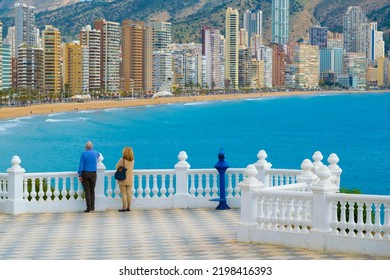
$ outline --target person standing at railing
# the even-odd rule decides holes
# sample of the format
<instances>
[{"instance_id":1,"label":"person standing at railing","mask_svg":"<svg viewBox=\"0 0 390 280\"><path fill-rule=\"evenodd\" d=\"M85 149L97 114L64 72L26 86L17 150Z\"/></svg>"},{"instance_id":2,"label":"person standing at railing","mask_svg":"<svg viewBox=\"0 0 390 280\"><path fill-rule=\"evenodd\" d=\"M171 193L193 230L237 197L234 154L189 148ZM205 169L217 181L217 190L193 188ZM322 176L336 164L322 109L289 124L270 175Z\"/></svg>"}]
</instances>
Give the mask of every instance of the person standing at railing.
<instances>
[{"instance_id":1,"label":"person standing at railing","mask_svg":"<svg viewBox=\"0 0 390 280\"><path fill-rule=\"evenodd\" d=\"M85 193L86 204L86 208L85 213L94 212L95 208L95 189L97 174L96 176L97 166L97 160L100 154L93 149L93 145L91 141L87 141L85 148L80 157L79 170L78 168L79 179L83 186Z\"/></svg>"},{"instance_id":2,"label":"person standing at railing","mask_svg":"<svg viewBox=\"0 0 390 280\"><path fill-rule=\"evenodd\" d=\"M134 153L132 147L125 147L122 152L122 157L118 161L115 167L117 170L120 166L124 166L127 169L126 174L126 178L122 181L117 180L120 190L122 198L122 208L117 211L122 212L130 211L131 204L133 195L132 191L133 185L133 180L134 158Z\"/></svg>"}]
</instances>

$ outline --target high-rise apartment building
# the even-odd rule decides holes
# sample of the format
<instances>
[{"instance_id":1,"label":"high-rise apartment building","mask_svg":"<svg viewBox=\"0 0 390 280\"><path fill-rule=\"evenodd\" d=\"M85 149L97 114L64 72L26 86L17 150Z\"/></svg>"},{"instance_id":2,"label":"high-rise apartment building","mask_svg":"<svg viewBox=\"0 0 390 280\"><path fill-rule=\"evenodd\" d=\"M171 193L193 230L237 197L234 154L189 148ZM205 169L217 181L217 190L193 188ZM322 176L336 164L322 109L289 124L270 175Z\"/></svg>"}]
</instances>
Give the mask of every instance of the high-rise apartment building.
<instances>
[{"instance_id":1,"label":"high-rise apartment building","mask_svg":"<svg viewBox=\"0 0 390 280\"><path fill-rule=\"evenodd\" d=\"M119 92L120 80L120 75L119 71L120 65L120 24L117 22L106 21L105 19L99 19L94 21L94 27L96 30L100 30L100 54L101 72L100 76L102 92L105 94L110 93L110 94Z\"/></svg>"},{"instance_id":2,"label":"high-rise apartment building","mask_svg":"<svg viewBox=\"0 0 390 280\"><path fill-rule=\"evenodd\" d=\"M3 76L2 70L3 62L3 43L2 34L3 26L2 28L2 23L0 20L0 89L2 89L3 85L2 86L3 80L2 76Z\"/></svg>"},{"instance_id":3,"label":"high-rise apartment building","mask_svg":"<svg viewBox=\"0 0 390 280\"><path fill-rule=\"evenodd\" d=\"M143 22L130 20L126 20L122 22L122 62L123 84L123 90L126 92L153 92L153 78L152 71L153 67L152 60L152 41L152 28Z\"/></svg>"},{"instance_id":4,"label":"high-rise apartment building","mask_svg":"<svg viewBox=\"0 0 390 280\"><path fill-rule=\"evenodd\" d=\"M294 63L297 64L296 81L296 86L302 88L317 88L319 84L319 50L318 46L313 46L309 44L304 44L302 43L294 48Z\"/></svg>"},{"instance_id":5,"label":"high-rise apartment building","mask_svg":"<svg viewBox=\"0 0 390 280\"><path fill-rule=\"evenodd\" d=\"M237 9L233 9L229 7L226 12L226 17L225 22L226 26L225 29L226 33L225 42L225 77L229 82L231 88L238 88L238 75L239 43L239 13Z\"/></svg>"},{"instance_id":6,"label":"high-rise apartment building","mask_svg":"<svg viewBox=\"0 0 390 280\"><path fill-rule=\"evenodd\" d=\"M221 30L207 27L203 27L202 32L202 53L205 58L205 82L209 88L214 89L216 88L219 89L224 87L224 78L222 58L221 51L221 36L220 31Z\"/></svg>"},{"instance_id":7,"label":"high-rise apartment building","mask_svg":"<svg viewBox=\"0 0 390 280\"><path fill-rule=\"evenodd\" d=\"M28 4L17 2L14 7L15 7L15 54L18 46L23 43L27 44L29 46L36 46L38 41L37 34L37 29L35 19L35 13L36 15L35 7Z\"/></svg>"},{"instance_id":8,"label":"high-rise apartment building","mask_svg":"<svg viewBox=\"0 0 390 280\"><path fill-rule=\"evenodd\" d=\"M80 34L80 44L85 47L83 50L83 92L87 92L94 95L101 91L101 30L92 29L89 24L81 29Z\"/></svg>"},{"instance_id":9,"label":"high-rise apartment building","mask_svg":"<svg viewBox=\"0 0 390 280\"><path fill-rule=\"evenodd\" d=\"M248 36L246 44L248 48L254 48L253 42L255 37L257 36L260 44L262 44L263 29L262 25L263 19L263 15L261 10L246 10L243 15L243 27L246 31L247 29Z\"/></svg>"},{"instance_id":10,"label":"high-rise apartment building","mask_svg":"<svg viewBox=\"0 0 390 280\"><path fill-rule=\"evenodd\" d=\"M272 40L271 42L280 44L287 45L289 36L289 0L272 0Z\"/></svg>"},{"instance_id":11,"label":"high-rise apartment building","mask_svg":"<svg viewBox=\"0 0 390 280\"><path fill-rule=\"evenodd\" d=\"M173 71L173 81L176 86L180 88L197 86L198 87L204 85L203 76L203 71L204 69L202 53L202 44L188 43L190 44L172 44Z\"/></svg>"},{"instance_id":12,"label":"high-rise apartment building","mask_svg":"<svg viewBox=\"0 0 390 280\"><path fill-rule=\"evenodd\" d=\"M376 60L380 58L384 57L385 49L385 44L383 38L383 32L377 30L377 22L371 22L370 24L369 22L369 27L368 32L369 32L368 36L368 40L367 57L370 60Z\"/></svg>"},{"instance_id":13,"label":"high-rise apartment building","mask_svg":"<svg viewBox=\"0 0 390 280\"><path fill-rule=\"evenodd\" d=\"M344 48L346 52L351 52L362 53L366 54L368 46L368 23L367 18L365 14L359 6L349 6L343 18L343 38Z\"/></svg>"},{"instance_id":14,"label":"high-rise apartment building","mask_svg":"<svg viewBox=\"0 0 390 280\"><path fill-rule=\"evenodd\" d=\"M46 25L46 26L42 33L42 38L44 53L44 80L45 92L52 98L59 94L61 90L61 40L60 31L56 28L50 25Z\"/></svg>"},{"instance_id":15,"label":"high-rise apartment building","mask_svg":"<svg viewBox=\"0 0 390 280\"><path fill-rule=\"evenodd\" d=\"M273 87L284 87L285 85L285 51L283 45L274 43L271 43L270 46L272 50L272 83Z\"/></svg>"},{"instance_id":16,"label":"high-rise apartment building","mask_svg":"<svg viewBox=\"0 0 390 280\"><path fill-rule=\"evenodd\" d=\"M378 59L378 80L377 85L380 86L386 86L390 85L390 63L389 58L388 58L383 57Z\"/></svg>"},{"instance_id":17,"label":"high-rise apartment building","mask_svg":"<svg viewBox=\"0 0 390 280\"><path fill-rule=\"evenodd\" d=\"M11 51L11 47L8 43L4 43L2 44L1 55L1 82L2 86L1 89L8 89L12 87L12 68Z\"/></svg>"},{"instance_id":18,"label":"high-rise apartment building","mask_svg":"<svg viewBox=\"0 0 390 280\"><path fill-rule=\"evenodd\" d=\"M252 85L252 54L251 49L247 48L240 48L239 51L239 57L238 86L241 88L250 88Z\"/></svg>"},{"instance_id":19,"label":"high-rise apartment building","mask_svg":"<svg viewBox=\"0 0 390 280\"><path fill-rule=\"evenodd\" d=\"M350 79L355 78L357 81L356 87L359 88L364 88L366 87L367 77L367 71L368 61L366 57L365 53L356 53L350 52L344 54L344 62L343 71L345 75L349 76Z\"/></svg>"},{"instance_id":20,"label":"high-rise apartment building","mask_svg":"<svg viewBox=\"0 0 390 280\"><path fill-rule=\"evenodd\" d=\"M264 86L264 61L258 60L256 58L252 57L252 64L251 62L252 68L252 78L251 76L252 83L251 88L258 89L263 88Z\"/></svg>"},{"instance_id":21,"label":"high-rise apartment building","mask_svg":"<svg viewBox=\"0 0 390 280\"><path fill-rule=\"evenodd\" d=\"M321 49L327 48L328 34L328 27L314 26L309 28L309 42L311 45L318 46L320 50Z\"/></svg>"},{"instance_id":22,"label":"high-rise apartment building","mask_svg":"<svg viewBox=\"0 0 390 280\"><path fill-rule=\"evenodd\" d=\"M328 48L326 49L321 49L319 50L320 54L320 75L321 79L323 79L331 74L333 75L334 79L335 82L337 78L337 77L343 74L343 54L344 52L342 48Z\"/></svg>"},{"instance_id":23,"label":"high-rise apartment building","mask_svg":"<svg viewBox=\"0 0 390 280\"><path fill-rule=\"evenodd\" d=\"M74 43L65 43L63 46L63 82L65 91L71 95L81 94L83 90L83 58L82 45Z\"/></svg>"},{"instance_id":24,"label":"high-rise apartment building","mask_svg":"<svg viewBox=\"0 0 390 280\"><path fill-rule=\"evenodd\" d=\"M17 68L18 76L17 87L20 89L24 89L34 91L42 96L39 99L43 98L45 93L48 93L45 91L44 78L44 53L43 49L35 46L28 46L24 43L18 46L18 57Z\"/></svg>"},{"instance_id":25,"label":"high-rise apartment building","mask_svg":"<svg viewBox=\"0 0 390 280\"><path fill-rule=\"evenodd\" d=\"M258 48L257 59L258 60L263 62L264 69L263 72L264 83L263 84L264 87L271 88L272 86L273 67L272 63L273 57L273 52L271 48L267 46L263 45Z\"/></svg>"},{"instance_id":26,"label":"high-rise apartment building","mask_svg":"<svg viewBox=\"0 0 390 280\"><path fill-rule=\"evenodd\" d=\"M172 30L171 23L169 22L152 21L148 24L153 28L152 34L153 38L153 90L157 92L161 85L172 79L172 54L170 50L170 46L172 42ZM171 67L168 66L171 65Z\"/></svg>"}]
</instances>

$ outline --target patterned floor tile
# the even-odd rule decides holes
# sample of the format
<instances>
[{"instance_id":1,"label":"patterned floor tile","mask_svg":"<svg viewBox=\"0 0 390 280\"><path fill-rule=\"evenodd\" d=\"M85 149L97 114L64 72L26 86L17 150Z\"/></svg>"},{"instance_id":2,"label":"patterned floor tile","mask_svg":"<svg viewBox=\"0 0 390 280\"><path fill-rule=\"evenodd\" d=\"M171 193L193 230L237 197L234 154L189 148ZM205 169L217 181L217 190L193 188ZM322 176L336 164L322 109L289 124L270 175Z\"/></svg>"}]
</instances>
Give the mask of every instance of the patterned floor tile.
<instances>
[{"instance_id":1,"label":"patterned floor tile","mask_svg":"<svg viewBox=\"0 0 390 280\"><path fill-rule=\"evenodd\" d=\"M5 215L0 214L0 260L117 260L121 259L138 260L259 260L355 260L382 259L369 256L342 254L335 254L288 248L280 246L240 242L236 241L236 231L239 220L239 210L217 211L213 209L181 209L155 210L135 210L128 213L119 213L115 211L108 211L91 213L27 214L17 216Z\"/></svg>"}]
</instances>

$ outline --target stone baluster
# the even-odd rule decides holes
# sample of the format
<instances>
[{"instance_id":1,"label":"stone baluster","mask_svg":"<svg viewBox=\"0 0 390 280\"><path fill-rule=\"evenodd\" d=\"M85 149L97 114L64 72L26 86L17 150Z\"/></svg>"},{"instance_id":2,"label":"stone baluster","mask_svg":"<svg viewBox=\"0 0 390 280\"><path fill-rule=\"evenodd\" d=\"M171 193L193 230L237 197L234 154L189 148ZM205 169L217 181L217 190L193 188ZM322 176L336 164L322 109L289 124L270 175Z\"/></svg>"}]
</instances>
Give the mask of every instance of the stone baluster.
<instances>
[{"instance_id":1,"label":"stone baluster","mask_svg":"<svg viewBox=\"0 0 390 280\"><path fill-rule=\"evenodd\" d=\"M164 197L165 199L167 191L166 182L166 175L162 174L161 177L161 186L160 191L161 197Z\"/></svg>"},{"instance_id":2,"label":"stone baluster","mask_svg":"<svg viewBox=\"0 0 390 280\"><path fill-rule=\"evenodd\" d=\"M26 200L23 196L23 186L24 182L25 170L20 165L21 161L18 156L14 156L11 160L12 166L7 169L8 177L8 198L5 203L5 212L8 214L21 214L26 212Z\"/></svg>"},{"instance_id":3,"label":"stone baluster","mask_svg":"<svg viewBox=\"0 0 390 280\"><path fill-rule=\"evenodd\" d=\"M150 193L151 195L150 180L150 176L152 175L148 174L145 177L145 198L149 198L151 197Z\"/></svg>"},{"instance_id":4,"label":"stone baluster","mask_svg":"<svg viewBox=\"0 0 390 280\"><path fill-rule=\"evenodd\" d=\"M211 174L212 178L212 198L217 198L218 196L218 183L217 179L218 175Z\"/></svg>"},{"instance_id":5,"label":"stone baluster","mask_svg":"<svg viewBox=\"0 0 390 280\"><path fill-rule=\"evenodd\" d=\"M226 188L227 193L226 197L231 198L233 197L233 189L232 178L232 174L228 174L227 177L228 175L228 183L227 190Z\"/></svg>"},{"instance_id":6,"label":"stone baluster","mask_svg":"<svg viewBox=\"0 0 390 280\"><path fill-rule=\"evenodd\" d=\"M103 163L104 158L101 152L97 160L97 177L95 189L95 210L99 211L103 211L107 209L107 198L105 194L105 176L106 168L104 164Z\"/></svg>"},{"instance_id":7,"label":"stone baluster","mask_svg":"<svg viewBox=\"0 0 390 280\"><path fill-rule=\"evenodd\" d=\"M300 175L297 176L297 183L304 183L307 185L306 190L310 190L313 184L318 180L318 176L314 174L312 170L313 170L314 166L312 162L309 159L305 159L301 164L302 171Z\"/></svg>"},{"instance_id":8,"label":"stone baluster","mask_svg":"<svg viewBox=\"0 0 390 280\"><path fill-rule=\"evenodd\" d=\"M254 164L257 170L257 179L264 184L265 187L269 187L269 175L267 174L266 173L267 170L271 169L272 165L269 161L268 163L266 159L267 158L267 154L264 150L260 150L257 155L258 159L258 161Z\"/></svg>"},{"instance_id":9,"label":"stone baluster","mask_svg":"<svg viewBox=\"0 0 390 280\"><path fill-rule=\"evenodd\" d=\"M258 172L256 167L252 164L247 166L245 172L245 176L244 180L239 184L241 191L241 214L240 223L238 229L237 237L239 241L250 241L250 232L252 228L256 227L257 223L256 219L257 217L258 209L257 198L254 192L263 188L264 188L264 184L256 178Z\"/></svg>"},{"instance_id":10,"label":"stone baluster","mask_svg":"<svg viewBox=\"0 0 390 280\"><path fill-rule=\"evenodd\" d=\"M169 176L169 187L168 189L169 197L173 196L174 192L174 190L175 190L173 185L174 177L171 173Z\"/></svg>"},{"instance_id":11,"label":"stone baluster","mask_svg":"<svg viewBox=\"0 0 390 280\"><path fill-rule=\"evenodd\" d=\"M188 200L190 196L189 192L188 191L188 177L187 173L190 167L190 164L186 161L188 158L187 154L185 151L181 151L178 156L179 162L175 165L176 181L176 192L174 196L174 200L173 203L174 208L187 208L188 206Z\"/></svg>"},{"instance_id":12,"label":"stone baluster","mask_svg":"<svg viewBox=\"0 0 390 280\"><path fill-rule=\"evenodd\" d=\"M142 199L144 198L143 193L143 185L142 187L143 179L142 181L143 176L144 175L140 174L138 176L138 183L137 192L138 196L137 194L137 199Z\"/></svg>"},{"instance_id":13,"label":"stone baluster","mask_svg":"<svg viewBox=\"0 0 390 280\"><path fill-rule=\"evenodd\" d=\"M319 181L318 181L312 185L311 189L313 193L313 219L313 227L311 232L321 234L331 232L331 212L332 214L331 204L326 197L328 193L335 193L338 191L338 187L332 183L330 179L332 175L328 167L323 164L317 171L317 176L319 177Z\"/></svg>"},{"instance_id":14,"label":"stone baluster","mask_svg":"<svg viewBox=\"0 0 390 280\"><path fill-rule=\"evenodd\" d=\"M206 174L205 176L206 180L205 178L206 182L205 189L205 196L206 198L210 198L211 196L210 179L210 174Z\"/></svg>"},{"instance_id":15,"label":"stone baluster","mask_svg":"<svg viewBox=\"0 0 390 280\"><path fill-rule=\"evenodd\" d=\"M159 193L158 184L158 180L157 176L159 175L155 174L154 174L152 175L153 179L153 186L152 188L153 198L158 198L158 191Z\"/></svg>"},{"instance_id":16,"label":"stone baluster","mask_svg":"<svg viewBox=\"0 0 390 280\"><path fill-rule=\"evenodd\" d=\"M318 169L322 166L323 166L323 165L322 161L323 157L322 153L320 151L317 151L313 154L312 158L314 162L313 163L313 172L316 173Z\"/></svg>"},{"instance_id":17,"label":"stone baluster","mask_svg":"<svg viewBox=\"0 0 390 280\"><path fill-rule=\"evenodd\" d=\"M342 171L342 170L337 164L339 161L337 154L333 153L331 154L330 154L327 160L329 164L329 169L334 177L335 184L337 185L340 190L340 179Z\"/></svg>"},{"instance_id":18,"label":"stone baluster","mask_svg":"<svg viewBox=\"0 0 390 280\"><path fill-rule=\"evenodd\" d=\"M51 201L52 199L52 195L53 195L52 191L51 182L51 178L49 177L47 177L46 180L47 189L46 194L46 198L47 196L46 200Z\"/></svg>"},{"instance_id":19,"label":"stone baluster","mask_svg":"<svg viewBox=\"0 0 390 280\"><path fill-rule=\"evenodd\" d=\"M66 178L62 178L62 189L61 193L62 199L60 200L64 201L68 200L66 199L68 192L66 186ZM57 177L55 179L57 183L58 185L60 180L60 179L61 178Z\"/></svg>"}]
</instances>

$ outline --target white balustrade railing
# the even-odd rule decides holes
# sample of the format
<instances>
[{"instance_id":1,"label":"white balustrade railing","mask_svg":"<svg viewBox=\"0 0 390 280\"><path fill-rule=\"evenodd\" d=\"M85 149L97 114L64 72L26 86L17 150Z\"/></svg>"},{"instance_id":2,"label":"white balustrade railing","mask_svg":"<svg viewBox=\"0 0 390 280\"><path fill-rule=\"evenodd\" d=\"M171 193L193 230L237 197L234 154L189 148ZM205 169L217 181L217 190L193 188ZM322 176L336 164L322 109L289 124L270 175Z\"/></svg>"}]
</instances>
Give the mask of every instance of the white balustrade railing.
<instances>
[{"instance_id":1,"label":"white balustrade railing","mask_svg":"<svg viewBox=\"0 0 390 280\"><path fill-rule=\"evenodd\" d=\"M218 179L219 175L218 171L214 169L193 169L188 171L189 187L189 192L192 197L215 198L219 197L219 183ZM244 171L246 169L240 168L232 168L226 170L226 175L227 179L225 183L226 193L226 198L240 197L239 181L242 180Z\"/></svg>"},{"instance_id":2,"label":"white balustrade railing","mask_svg":"<svg viewBox=\"0 0 390 280\"><path fill-rule=\"evenodd\" d=\"M341 168L339 168L337 155L331 154L328 159L329 167L321 163L322 155L318 152L313 155L314 163L307 159L301 163L302 172L271 169L271 164L265 161L266 152L258 152L259 161L252 165L248 165L245 172L246 178L240 183L241 189L241 220L237 234L238 240L283 245L318 250L365 254L390 257L390 197L377 195L363 195L343 194L339 193ZM294 178L292 180L280 180L284 177ZM276 182L268 177L278 178ZM290 177L285 175L290 173Z\"/></svg>"},{"instance_id":3,"label":"white balustrade railing","mask_svg":"<svg viewBox=\"0 0 390 280\"><path fill-rule=\"evenodd\" d=\"M5 201L8 195L8 174L6 173L0 173L0 201Z\"/></svg>"},{"instance_id":4,"label":"white balustrade railing","mask_svg":"<svg viewBox=\"0 0 390 280\"><path fill-rule=\"evenodd\" d=\"M282 169L267 169L269 170L265 170L265 174L268 179L268 185L267 183L264 185L271 187L277 187L277 186L293 184L297 183L297 176L301 174L302 170Z\"/></svg>"},{"instance_id":5,"label":"white balustrade railing","mask_svg":"<svg viewBox=\"0 0 390 280\"><path fill-rule=\"evenodd\" d=\"M51 172L49 173L25 173L23 180L23 198L29 201L35 202L36 201L40 202L52 200L52 201L69 200L82 200L83 190L81 183L78 180L78 174L75 172Z\"/></svg>"},{"instance_id":6,"label":"white balustrade railing","mask_svg":"<svg viewBox=\"0 0 390 280\"><path fill-rule=\"evenodd\" d=\"M312 199L312 195L307 192L285 191L277 191L277 193L273 190L263 190L256 193L257 199L257 204L258 211L256 220L260 229L265 229L275 231L309 233L308 228L312 226L311 215Z\"/></svg>"},{"instance_id":7,"label":"white balustrade railing","mask_svg":"<svg viewBox=\"0 0 390 280\"><path fill-rule=\"evenodd\" d=\"M332 234L337 236L373 239L383 239L390 240L390 197L371 195L336 194L330 194L326 197L331 205L332 212L330 225L332 230Z\"/></svg>"}]
</instances>

